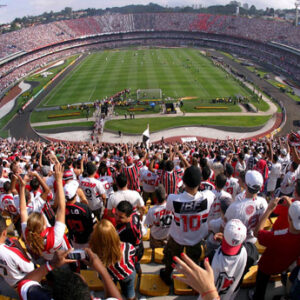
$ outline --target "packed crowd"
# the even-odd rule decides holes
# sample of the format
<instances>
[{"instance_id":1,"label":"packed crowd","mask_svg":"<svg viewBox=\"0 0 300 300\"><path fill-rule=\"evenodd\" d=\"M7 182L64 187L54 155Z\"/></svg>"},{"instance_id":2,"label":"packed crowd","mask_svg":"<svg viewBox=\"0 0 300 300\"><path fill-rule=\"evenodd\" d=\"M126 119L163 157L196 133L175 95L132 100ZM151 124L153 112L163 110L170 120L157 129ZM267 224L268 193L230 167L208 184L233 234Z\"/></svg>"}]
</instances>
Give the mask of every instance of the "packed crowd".
<instances>
[{"instance_id":1,"label":"packed crowd","mask_svg":"<svg viewBox=\"0 0 300 300\"><path fill-rule=\"evenodd\" d=\"M300 279L300 166L300 134L292 133L286 138L236 141L194 142L183 144L170 144L163 142L147 147L143 144L122 144L50 143L2 140L0 144L0 208L0 265L1 275L11 287L17 288L22 299L90 299L88 287L78 274L81 269L91 268L97 271L104 284L107 297L122 298L113 283L120 283L122 295L128 299L135 299L134 279L142 273L140 262L144 252L142 234L150 227L150 248L164 247L164 267L160 271L160 277L168 285L172 285L173 268L186 276L177 278L192 287L199 293L199 299L235 299L244 277L251 266L258 264L257 278L255 291L249 295L251 299L264 300L270 275L291 273L288 279L290 288L285 295L288 299L299 299ZM14 238L9 237L6 222L7 218L11 219L14 229ZM265 229L266 221L271 217L276 219L270 230ZM265 252L259 257L257 243L266 247ZM204 261L200 262L200 257L205 257ZM46 281L40 282L45 275Z\"/></svg>"},{"instance_id":2,"label":"packed crowd","mask_svg":"<svg viewBox=\"0 0 300 300\"><path fill-rule=\"evenodd\" d=\"M150 13L146 14L108 14L85 18L59 21L43 25L34 26L2 35L0 37L0 57L2 58L18 51L24 51L28 52L39 48L77 38L82 37L106 33L127 32L147 30L170 31L178 30L189 31L197 31L211 33L223 34L231 36L246 38L263 42L274 41L299 48L300 33L298 29L288 22L270 21L258 18L252 18L204 14L182 13Z\"/></svg>"},{"instance_id":3,"label":"packed crowd","mask_svg":"<svg viewBox=\"0 0 300 300\"><path fill-rule=\"evenodd\" d=\"M300 33L298 29L288 22L268 21L261 19L251 19L242 17L224 16L204 14L195 14L177 13L167 14L163 13L153 14L113 14L70 20L65 20L31 27L5 34L0 35L0 56L1 60L0 75L0 88L3 90L32 70L54 59L58 56L57 52L69 51L76 52L76 50L68 50L72 47L77 47L86 46L84 50L93 50L95 42L109 40L107 33L150 31L181 31L192 32L199 31L199 33L211 34L212 40L219 39L223 41L228 41L227 48L231 47L245 55L251 54L261 61L274 65L296 78L300 78L299 69L299 55L287 54L286 49L279 49L259 43L255 45L255 41L269 43L273 41L297 48L299 48ZM234 47L234 40L240 45L244 45L246 48ZM202 43L213 44L208 39ZM222 43L224 50L227 45ZM219 37L212 34L219 34Z\"/></svg>"}]
</instances>

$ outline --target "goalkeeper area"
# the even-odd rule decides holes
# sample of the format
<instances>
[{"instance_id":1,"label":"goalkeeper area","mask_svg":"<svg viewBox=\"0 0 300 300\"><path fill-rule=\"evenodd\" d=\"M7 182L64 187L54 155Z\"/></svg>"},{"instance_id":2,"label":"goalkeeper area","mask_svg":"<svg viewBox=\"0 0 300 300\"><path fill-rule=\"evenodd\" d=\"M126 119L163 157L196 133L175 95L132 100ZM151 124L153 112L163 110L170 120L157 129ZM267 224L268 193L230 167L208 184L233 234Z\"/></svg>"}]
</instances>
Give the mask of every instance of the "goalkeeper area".
<instances>
[{"instance_id":1,"label":"goalkeeper area","mask_svg":"<svg viewBox=\"0 0 300 300\"><path fill-rule=\"evenodd\" d=\"M160 100L162 99L162 90L160 89L138 89L137 92L137 100L140 101L142 100L147 101L147 100L151 101Z\"/></svg>"}]
</instances>

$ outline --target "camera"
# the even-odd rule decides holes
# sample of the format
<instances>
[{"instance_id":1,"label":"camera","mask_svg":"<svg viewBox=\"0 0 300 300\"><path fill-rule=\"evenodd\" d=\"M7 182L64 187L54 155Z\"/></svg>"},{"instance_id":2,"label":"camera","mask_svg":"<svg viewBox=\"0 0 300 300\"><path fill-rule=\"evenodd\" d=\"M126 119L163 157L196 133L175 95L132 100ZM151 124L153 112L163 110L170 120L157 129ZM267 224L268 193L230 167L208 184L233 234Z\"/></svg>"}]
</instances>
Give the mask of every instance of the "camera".
<instances>
[{"instance_id":1,"label":"camera","mask_svg":"<svg viewBox=\"0 0 300 300\"><path fill-rule=\"evenodd\" d=\"M80 249L76 250L74 250L67 255L68 260L69 259L78 260L82 260L87 259L87 255L85 251Z\"/></svg>"}]
</instances>

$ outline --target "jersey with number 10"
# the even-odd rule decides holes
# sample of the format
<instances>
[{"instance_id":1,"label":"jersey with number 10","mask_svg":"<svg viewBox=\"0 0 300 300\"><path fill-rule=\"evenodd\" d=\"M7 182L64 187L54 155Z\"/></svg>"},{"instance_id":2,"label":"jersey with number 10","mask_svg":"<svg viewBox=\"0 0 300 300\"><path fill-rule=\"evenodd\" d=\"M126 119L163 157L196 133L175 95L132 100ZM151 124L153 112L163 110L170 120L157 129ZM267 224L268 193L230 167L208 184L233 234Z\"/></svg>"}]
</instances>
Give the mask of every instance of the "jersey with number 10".
<instances>
[{"instance_id":1,"label":"jersey with number 10","mask_svg":"<svg viewBox=\"0 0 300 300\"><path fill-rule=\"evenodd\" d=\"M200 242L208 233L207 219L210 208L214 200L214 194L210 191L205 191L201 192L197 192L194 196L186 192L177 195L173 194L169 195L167 201L166 209L172 211L174 218L169 233L172 238L179 244L192 246Z\"/></svg>"}]
</instances>

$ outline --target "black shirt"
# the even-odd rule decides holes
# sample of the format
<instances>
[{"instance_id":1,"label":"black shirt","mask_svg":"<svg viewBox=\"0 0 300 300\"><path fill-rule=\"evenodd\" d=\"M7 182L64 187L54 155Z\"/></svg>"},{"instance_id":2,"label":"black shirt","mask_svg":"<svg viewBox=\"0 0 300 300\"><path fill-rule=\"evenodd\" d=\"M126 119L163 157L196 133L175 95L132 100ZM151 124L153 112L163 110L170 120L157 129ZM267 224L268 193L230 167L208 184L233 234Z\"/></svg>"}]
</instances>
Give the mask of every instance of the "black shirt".
<instances>
[{"instance_id":1,"label":"black shirt","mask_svg":"<svg viewBox=\"0 0 300 300\"><path fill-rule=\"evenodd\" d=\"M89 207L85 204L76 202L75 204L67 203L66 208L66 223L69 233L69 238L70 240L80 244L84 244L88 242L91 232L92 234L94 224L96 224L97 220Z\"/></svg>"},{"instance_id":2,"label":"black shirt","mask_svg":"<svg viewBox=\"0 0 300 300\"><path fill-rule=\"evenodd\" d=\"M138 214L134 212L131 216L131 218L130 222L122 224L117 224L116 229L119 235L122 242L126 242L131 244L135 247L136 251L137 260L139 261L143 255L144 250L142 238L142 234L140 218Z\"/></svg>"}]
</instances>

